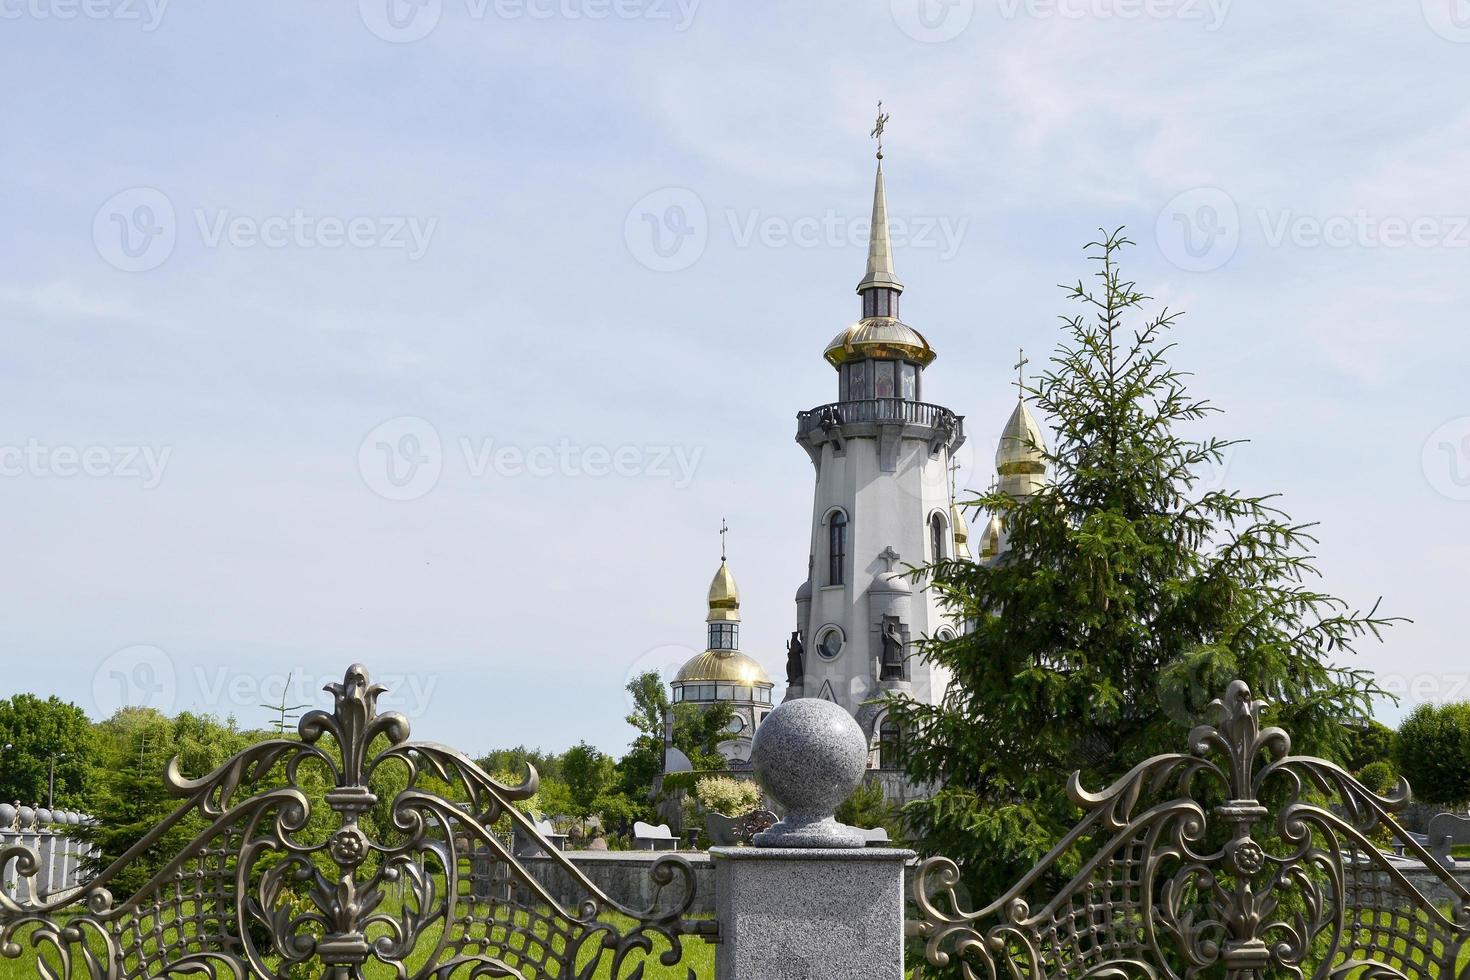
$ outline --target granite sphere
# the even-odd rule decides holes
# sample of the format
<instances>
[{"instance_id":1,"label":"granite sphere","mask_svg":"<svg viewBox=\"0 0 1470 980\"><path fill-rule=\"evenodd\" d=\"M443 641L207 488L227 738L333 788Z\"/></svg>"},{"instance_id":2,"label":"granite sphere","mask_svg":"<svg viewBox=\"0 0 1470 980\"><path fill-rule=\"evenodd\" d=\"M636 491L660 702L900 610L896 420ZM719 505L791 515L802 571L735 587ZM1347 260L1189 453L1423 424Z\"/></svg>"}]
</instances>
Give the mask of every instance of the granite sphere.
<instances>
[{"instance_id":1,"label":"granite sphere","mask_svg":"<svg viewBox=\"0 0 1470 980\"><path fill-rule=\"evenodd\" d=\"M835 821L833 813L861 784L867 768L869 749L867 739L854 719L842 707L823 699L803 698L784 702L761 723L753 741L751 760L758 783L786 813L786 819L755 839L762 846L819 847L856 847L864 844L864 835Z\"/></svg>"}]
</instances>

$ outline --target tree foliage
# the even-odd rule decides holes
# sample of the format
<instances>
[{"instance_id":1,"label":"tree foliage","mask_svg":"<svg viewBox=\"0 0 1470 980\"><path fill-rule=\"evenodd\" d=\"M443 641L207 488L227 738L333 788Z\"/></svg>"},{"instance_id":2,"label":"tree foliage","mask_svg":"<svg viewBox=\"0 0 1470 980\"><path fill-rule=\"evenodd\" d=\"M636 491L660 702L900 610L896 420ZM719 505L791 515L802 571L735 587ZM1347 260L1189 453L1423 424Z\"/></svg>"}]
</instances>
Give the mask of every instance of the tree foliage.
<instances>
[{"instance_id":1,"label":"tree foliage","mask_svg":"<svg viewBox=\"0 0 1470 980\"><path fill-rule=\"evenodd\" d=\"M563 769L570 795L570 815L584 821L598 811L598 802L612 781L612 760L586 742L582 742L568 750L563 760Z\"/></svg>"},{"instance_id":2,"label":"tree foliage","mask_svg":"<svg viewBox=\"0 0 1470 980\"><path fill-rule=\"evenodd\" d=\"M1116 232L1090 247L1098 281L1065 288L1084 312L1063 319L1063 336L1046 371L1024 393L1054 430L1045 457L1052 479L1042 491L1016 500L996 491L971 502L1005 521L1009 552L997 563L944 562L925 570L952 614L974 626L952 640L927 642L922 651L954 678L940 705L898 700L892 711L905 730L905 767L914 779L945 787L932 799L911 804L908 813L929 849L958 859L979 894L995 894L1033 866L1079 817L1064 794L1067 775L1078 770L1089 788L1105 785L1157 751L1183 751L1189 726L1213 718L1206 707L1236 677L1276 704L1275 715L1305 750L1338 757L1345 746L1342 719L1366 715L1375 687L1365 674L1339 666L1339 659L1388 622L1373 610L1363 615L1315 586L1311 526L1291 520L1272 498L1204 485L1201 475L1224 468L1235 442L1197 433L1216 408L1188 393L1185 374L1168 364L1176 314L1139 315L1148 300L1119 270L1120 250L1130 243Z\"/></svg>"},{"instance_id":3,"label":"tree foliage","mask_svg":"<svg viewBox=\"0 0 1470 980\"><path fill-rule=\"evenodd\" d=\"M1351 725L1348 730L1346 754L1343 761L1349 770L1356 772L1376 763L1392 764L1394 755L1395 731L1382 723L1372 719L1365 719L1360 723Z\"/></svg>"},{"instance_id":4,"label":"tree foliage","mask_svg":"<svg viewBox=\"0 0 1470 980\"><path fill-rule=\"evenodd\" d=\"M139 842L182 804L167 790L163 777L170 760L178 757L181 771L192 778L208 773L232 755L264 737L261 733L245 732L207 716L185 713L171 719L149 708L125 708L95 727L96 763L85 796L86 808L98 822L81 834L101 853L90 865L94 871L106 867ZM136 857L110 888L121 897L142 886L204 828L202 820L196 816L181 821Z\"/></svg>"},{"instance_id":5,"label":"tree foliage","mask_svg":"<svg viewBox=\"0 0 1470 980\"><path fill-rule=\"evenodd\" d=\"M871 780L863 783L837 810L835 814L837 820L847 825L864 829L883 828L888 832L890 839L896 842L904 839L902 816L898 809L886 800L881 782Z\"/></svg>"},{"instance_id":6,"label":"tree foliage","mask_svg":"<svg viewBox=\"0 0 1470 980\"><path fill-rule=\"evenodd\" d=\"M55 766L55 803L58 808L79 807L93 755L91 724L82 709L52 696L44 700L32 694L21 693L0 702L0 802L16 802L33 805L47 803L53 759Z\"/></svg>"},{"instance_id":7,"label":"tree foliage","mask_svg":"<svg viewBox=\"0 0 1470 980\"><path fill-rule=\"evenodd\" d=\"M1445 806L1459 806L1470 802L1470 701L1441 705L1422 703L1401 722L1394 744L1395 758L1399 772L1407 778L1418 800Z\"/></svg>"}]
</instances>

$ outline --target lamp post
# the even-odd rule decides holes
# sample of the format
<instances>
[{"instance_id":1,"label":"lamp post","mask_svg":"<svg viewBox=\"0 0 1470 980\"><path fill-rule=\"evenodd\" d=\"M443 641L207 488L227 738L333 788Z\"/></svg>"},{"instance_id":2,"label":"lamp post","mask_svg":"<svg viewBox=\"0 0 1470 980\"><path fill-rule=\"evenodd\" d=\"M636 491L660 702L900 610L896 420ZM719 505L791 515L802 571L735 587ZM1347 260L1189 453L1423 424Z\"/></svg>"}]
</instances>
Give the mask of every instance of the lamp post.
<instances>
[{"instance_id":1,"label":"lamp post","mask_svg":"<svg viewBox=\"0 0 1470 980\"><path fill-rule=\"evenodd\" d=\"M47 808L54 812L54 800L55 778L56 761L60 758L65 758L66 754L62 753L52 753L49 757L48 800Z\"/></svg>"}]
</instances>

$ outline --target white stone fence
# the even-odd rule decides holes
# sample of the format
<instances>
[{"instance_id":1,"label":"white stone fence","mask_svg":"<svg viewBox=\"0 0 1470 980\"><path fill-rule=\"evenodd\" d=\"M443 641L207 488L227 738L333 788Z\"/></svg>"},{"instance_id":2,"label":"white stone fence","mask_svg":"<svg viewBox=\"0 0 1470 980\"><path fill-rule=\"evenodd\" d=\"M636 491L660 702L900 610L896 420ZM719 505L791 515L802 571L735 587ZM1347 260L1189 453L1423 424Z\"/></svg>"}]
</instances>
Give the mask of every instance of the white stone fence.
<instances>
[{"instance_id":1,"label":"white stone fence","mask_svg":"<svg viewBox=\"0 0 1470 980\"><path fill-rule=\"evenodd\" d=\"M40 867L35 877L26 878L18 873L16 860L3 861L4 891L24 904L57 898L77 888L82 881L83 865L94 849L78 837L80 829L93 823L90 817L70 811L14 804L0 804L0 853L16 846L26 848L38 855Z\"/></svg>"}]
</instances>

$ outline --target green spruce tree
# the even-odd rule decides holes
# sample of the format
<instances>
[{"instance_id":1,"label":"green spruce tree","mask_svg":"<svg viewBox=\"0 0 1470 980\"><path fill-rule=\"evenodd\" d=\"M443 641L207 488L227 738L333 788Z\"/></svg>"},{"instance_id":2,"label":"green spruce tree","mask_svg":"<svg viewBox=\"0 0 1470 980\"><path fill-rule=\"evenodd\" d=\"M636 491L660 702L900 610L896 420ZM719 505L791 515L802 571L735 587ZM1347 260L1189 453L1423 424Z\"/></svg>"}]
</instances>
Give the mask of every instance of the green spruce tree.
<instances>
[{"instance_id":1,"label":"green spruce tree","mask_svg":"<svg viewBox=\"0 0 1470 980\"><path fill-rule=\"evenodd\" d=\"M1347 748L1342 720L1364 716L1377 689L1365 673L1340 666L1342 657L1389 622L1374 609L1362 614L1315 585L1311 525L1291 521L1274 499L1200 484L1201 473L1225 466L1234 442L1198 434L1214 407L1187 392L1185 375L1168 363L1176 313L1140 314L1148 299L1118 269L1119 252L1131 242L1117 232L1088 247L1098 265L1095 284L1066 287L1084 312L1064 319L1063 336L1047 370L1023 393L1055 433L1042 452L1052 478L1041 491L1016 499L994 491L971 503L1003 519L1009 544L1000 562L947 561L921 571L971 629L950 641L927 641L922 652L954 675L949 693L937 706L897 700L891 710L904 729L905 766L912 778L941 787L934 798L910 804L905 814L930 851L957 859L978 899L995 897L1034 865L1079 818L1064 792L1069 774L1080 770L1085 787L1100 789L1152 754L1185 750L1188 727L1213 718L1207 707L1237 677L1275 704L1273 721L1287 726L1300 750L1336 756Z\"/></svg>"}]
</instances>

